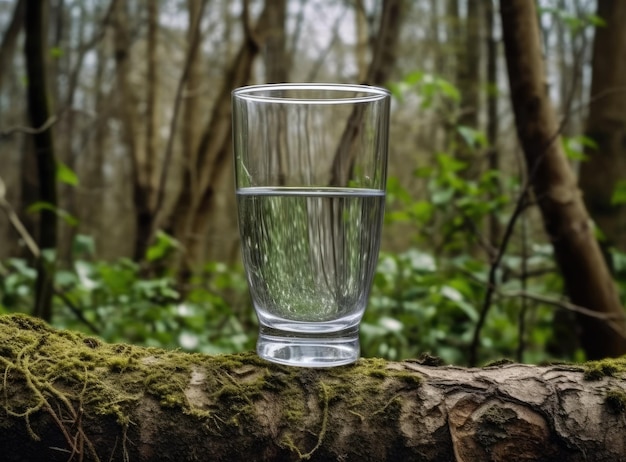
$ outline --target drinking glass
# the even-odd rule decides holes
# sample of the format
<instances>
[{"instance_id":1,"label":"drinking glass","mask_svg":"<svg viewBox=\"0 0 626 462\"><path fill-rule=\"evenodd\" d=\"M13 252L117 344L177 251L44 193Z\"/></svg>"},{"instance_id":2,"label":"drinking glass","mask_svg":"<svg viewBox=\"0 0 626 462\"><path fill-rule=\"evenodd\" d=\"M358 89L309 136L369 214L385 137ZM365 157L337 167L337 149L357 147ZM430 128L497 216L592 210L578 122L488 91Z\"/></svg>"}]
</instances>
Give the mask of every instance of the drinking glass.
<instances>
[{"instance_id":1,"label":"drinking glass","mask_svg":"<svg viewBox=\"0 0 626 462\"><path fill-rule=\"evenodd\" d=\"M242 256L252 301L259 323L257 352L262 358L282 364L310 367L328 367L352 363L360 357L359 325L365 310L378 257L385 198L390 94L384 89L361 85L321 84L273 84L238 88L233 93L233 133L236 189Z\"/></svg>"}]
</instances>

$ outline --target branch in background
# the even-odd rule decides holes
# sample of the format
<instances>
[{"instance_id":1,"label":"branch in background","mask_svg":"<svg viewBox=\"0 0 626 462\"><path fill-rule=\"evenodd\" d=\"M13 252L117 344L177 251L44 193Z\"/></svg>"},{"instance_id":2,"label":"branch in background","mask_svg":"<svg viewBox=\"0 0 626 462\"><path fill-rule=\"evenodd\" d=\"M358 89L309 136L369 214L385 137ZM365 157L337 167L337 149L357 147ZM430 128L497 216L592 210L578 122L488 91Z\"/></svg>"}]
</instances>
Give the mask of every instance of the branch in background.
<instances>
[{"instance_id":1,"label":"branch in background","mask_svg":"<svg viewBox=\"0 0 626 462\"><path fill-rule=\"evenodd\" d=\"M6 214L9 221L21 237L31 253L35 258L39 258L41 254L40 249L24 225L11 205L6 199L6 185L3 179L0 176L0 207Z\"/></svg>"},{"instance_id":2,"label":"branch in background","mask_svg":"<svg viewBox=\"0 0 626 462\"><path fill-rule=\"evenodd\" d=\"M562 300L542 295L530 293L524 290L517 291L497 291L497 294L509 298L523 298L550 305L576 313L596 319L606 321L619 336L626 339L626 330L619 324L614 321L622 321L626 319L626 315L617 313L605 313L596 311Z\"/></svg>"},{"instance_id":3,"label":"branch in background","mask_svg":"<svg viewBox=\"0 0 626 462\"><path fill-rule=\"evenodd\" d=\"M492 303L494 293L497 289L496 275L505 254L516 224L518 219L522 214L528 205L527 200L530 188L530 182L526 182L516 202L515 208L508 222L495 258L493 259L489 270L487 286L485 295L478 321L475 327L472 341L469 348L469 357L468 362L470 366L476 366L478 358L478 350L480 342L480 335Z\"/></svg>"},{"instance_id":4,"label":"branch in background","mask_svg":"<svg viewBox=\"0 0 626 462\"><path fill-rule=\"evenodd\" d=\"M332 37L327 46L320 54L314 63L305 81L310 82L314 82L316 79L318 74L331 50L337 42L339 38L339 30L344 17L345 17L348 8L344 8L342 12L337 17L333 25L332 29Z\"/></svg>"},{"instance_id":5,"label":"branch in background","mask_svg":"<svg viewBox=\"0 0 626 462\"><path fill-rule=\"evenodd\" d=\"M185 87L193 61L196 57L201 39L201 25L204 9L206 5L206 0L202 0L200 4L198 13L193 19L193 23L189 25L192 31L192 35L186 57L184 67L177 86L173 110L172 118L170 122L170 135L168 138L157 193L157 198L153 216L153 224L151 227L151 234L153 237L158 229L156 217L162 209L165 198L165 186L170 169L170 165L173 153L174 141L176 133L176 128L181 104L186 95L184 93Z\"/></svg>"},{"instance_id":6,"label":"branch in background","mask_svg":"<svg viewBox=\"0 0 626 462\"><path fill-rule=\"evenodd\" d=\"M8 128L4 130L0 130L0 139L9 137L16 134L24 134L33 135L40 134L44 132L53 126L59 119L58 115L51 115L43 124L36 128L23 126L17 126Z\"/></svg>"}]
</instances>

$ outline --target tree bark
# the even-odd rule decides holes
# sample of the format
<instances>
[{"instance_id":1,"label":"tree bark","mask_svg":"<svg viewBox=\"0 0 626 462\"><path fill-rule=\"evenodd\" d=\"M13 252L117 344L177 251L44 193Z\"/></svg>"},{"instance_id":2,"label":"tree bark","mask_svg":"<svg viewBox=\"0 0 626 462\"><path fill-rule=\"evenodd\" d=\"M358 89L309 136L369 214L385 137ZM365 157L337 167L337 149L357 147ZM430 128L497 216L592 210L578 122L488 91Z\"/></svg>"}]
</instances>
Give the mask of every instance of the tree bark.
<instances>
[{"instance_id":1,"label":"tree bark","mask_svg":"<svg viewBox=\"0 0 626 462\"><path fill-rule=\"evenodd\" d=\"M388 461L407 460L434 461L613 461L626 459L626 400L625 359L577 365L540 367L505 363L479 369L438 366L434 357L392 363L379 359L360 359L355 365L331 369L290 368L265 362L252 353L216 356L182 353L120 344L111 345L77 333L54 330L39 320L21 315L0 316L0 362L2 366L0 427L0 443L5 461L231 461L235 460L276 461Z\"/></svg>"},{"instance_id":2,"label":"tree bark","mask_svg":"<svg viewBox=\"0 0 626 462\"><path fill-rule=\"evenodd\" d=\"M500 0L500 6L503 35L511 94L518 136L524 152L530 182L543 218L544 227L552 244L556 261L560 268L566 289L572 303L613 317L613 321L609 322L580 317L581 342L588 358L593 359L609 356L618 356L626 353L626 322L618 293L593 232L592 223L582 200L574 174L566 158L560 143L560 128L547 93L535 4L526 0Z\"/></svg>"},{"instance_id":3,"label":"tree bark","mask_svg":"<svg viewBox=\"0 0 626 462\"><path fill-rule=\"evenodd\" d=\"M57 251L57 211L56 166L52 129L50 127L32 136L36 160L38 191L38 201L45 206L41 209L38 227L38 246L44 252L37 260L37 276L35 288L35 303L33 314L49 321L52 316L52 287L54 275L54 263L56 256L46 259L45 251ZM50 120L49 95L47 84L46 55L46 10L46 3L42 0L27 0L25 8L25 30L26 34L24 47L27 77L28 78L27 93L28 112L31 124L35 129L43 126Z\"/></svg>"},{"instance_id":4,"label":"tree bark","mask_svg":"<svg viewBox=\"0 0 626 462\"><path fill-rule=\"evenodd\" d=\"M593 51L591 99L586 130L587 135L596 141L598 149L588 149L586 153L589 159L581 164L580 175L580 185L584 192L585 201L595 222L606 237L605 247L617 246L622 252L626 250L626 206L611 204L612 194L618 182L626 177L626 26L626 1L599 0L598 4L597 15L606 21L606 27L596 27Z\"/></svg>"}]
</instances>

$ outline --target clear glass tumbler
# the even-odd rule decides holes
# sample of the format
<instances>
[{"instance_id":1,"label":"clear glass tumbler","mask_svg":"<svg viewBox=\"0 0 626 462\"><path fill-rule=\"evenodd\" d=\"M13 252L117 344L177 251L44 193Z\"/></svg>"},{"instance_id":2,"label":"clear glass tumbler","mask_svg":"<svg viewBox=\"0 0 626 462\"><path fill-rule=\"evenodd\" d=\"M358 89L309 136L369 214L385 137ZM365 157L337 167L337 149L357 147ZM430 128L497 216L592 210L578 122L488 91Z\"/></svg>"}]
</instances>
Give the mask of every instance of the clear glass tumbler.
<instances>
[{"instance_id":1,"label":"clear glass tumbler","mask_svg":"<svg viewBox=\"0 0 626 462\"><path fill-rule=\"evenodd\" d=\"M273 84L238 88L233 93L233 132L237 202L243 260L252 300L259 321L258 354L265 359L284 364L309 367L328 367L352 363L360 357L359 324L365 310L377 261L384 210L387 160L390 94L386 90L370 86L330 84Z\"/></svg>"}]
</instances>

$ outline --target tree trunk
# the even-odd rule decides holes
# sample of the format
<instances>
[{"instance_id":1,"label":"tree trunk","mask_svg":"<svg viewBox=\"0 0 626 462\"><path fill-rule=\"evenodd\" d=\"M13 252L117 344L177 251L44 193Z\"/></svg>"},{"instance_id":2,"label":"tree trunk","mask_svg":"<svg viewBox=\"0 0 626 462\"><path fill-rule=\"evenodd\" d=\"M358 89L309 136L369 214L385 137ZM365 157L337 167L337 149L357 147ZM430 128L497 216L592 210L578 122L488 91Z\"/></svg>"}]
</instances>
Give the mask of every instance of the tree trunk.
<instances>
[{"instance_id":1,"label":"tree trunk","mask_svg":"<svg viewBox=\"0 0 626 462\"><path fill-rule=\"evenodd\" d=\"M463 39L463 48L457 68L457 85L461 96L460 113L457 121L457 125L477 130L479 127L481 76L480 70L482 45L481 33L484 29L482 25L482 11L484 0L468 0L468 10L462 35ZM463 175L470 180L475 180L484 169L483 160L478 156L479 152L467 143L460 134L456 135L455 149L457 158L467 164L467 168L463 171Z\"/></svg>"},{"instance_id":2,"label":"tree trunk","mask_svg":"<svg viewBox=\"0 0 626 462\"><path fill-rule=\"evenodd\" d=\"M214 196L217 181L223 178L231 164L229 160L231 156L231 93L234 88L245 85L249 82L252 70L252 64L259 51L260 44L266 39L268 16L272 1L267 1L255 27L250 27L247 8L243 15L245 35L243 43L226 75L213 107L210 118L198 142L197 153L190 159L185 159L185 167L183 187L172 215L167 221L172 228L174 236L182 243L185 249L185 260L182 265L183 278L198 270L205 261L207 234L210 220L215 218L212 210L215 205Z\"/></svg>"},{"instance_id":3,"label":"tree trunk","mask_svg":"<svg viewBox=\"0 0 626 462\"><path fill-rule=\"evenodd\" d=\"M597 15L606 20L606 27L596 27L593 51L592 82L589 111L586 132L597 144L597 149L587 149L589 160L581 164L580 185L584 192L585 201L596 224L606 237L606 247L617 246L622 252L626 251L626 205L612 205L611 200L616 184L626 178L626 26L626 1L598 0Z\"/></svg>"},{"instance_id":4,"label":"tree trunk","mask_svg":"<svg viewBox=\"0 0 626 462\"><path fill-rule=\"evenodd\" d=\"M544 226L553 247L556 261L559 265L565 286L572 303L614 317L610 322L584 317L580 319L581 343L589 359L594 359L607 356L618 356L626 353L626 322L617 291L594 235L592 224L576 184L576 179L561 147L559 129L554 111L547 93L535 4L526 0L500 0L500 6L504 43L512 101L516 122L517 131L525 156L529 179L543 218Z\"/></svg>"},{"instance_id":5,"label":"tree trunk","mask_svg":"<svg viewBox=\"0 0 626 462\"><path fill-rule=\"evenodd\" d=\"M287 14L287 0L272 0L272 7L268 11L268 33L264 48L264 55L265 77L266 83L280 83L287 82L290 68L290 60L287 54L286 45L286 35L285 31Z\"/></svg>"},{"instance_id":6,"label":"tree trunk","mask_svg":"<svg viewBox=\"0 0 626 462\"><path fill-rule=\"evenodd\" d=\"M498 171L500 167L499 154L497 143L499 128L498 105L498 100L500 93L498 86L498 43L495 34L494 22L495 18L495 8L492 0L487 0L484 5L485 27L487 32L486 41L486 78L487 82L486 101L487 114L486 133L488 145L487 160L489 170ZM488 232L489 242L496 247L500 241L501 231L501 226L498 217L496 213L490 213L488 221ZM499 189L494 196L500 193Z\"/></svg>"},{"instance_id":7,"label":"tree trunk","mask_svg":"<svg viewBox=\"0 0 626 462\"><path fill-rule=\"evenodd\" d=\"M396 59L401 26L403 18L403 14L406 10L406 6L402 0L384 0L382 4L382 9L379 27L377 35L373 44L372 57L366 76L364 84L381 86L386 84L391 75Z\"/></svg>"},{"instance_id":8,"label":"tree trunk","mask_svg":"<svg viewBox=\"0 0 626 462\"><path fill-rule=\"evenodd\" d=\"M626 399L625 360L610 360L582 365L540 367L514 364L496 365L480 369L437 366L436 358L391 363L380 359L360 359L355 365L331 369L290 368L265 362L252 353L216 356L195 355L120 344L110 345L80 334L55 330L40 321L22 315L0 316L1 363L3 367L0 445L6 462L27 461L235 461L244 460L267 461L390 461L409 460L432 461L614 461L626 459Z\"/></svg>"},{"instance_id":9,"label":"tree trunk","mask_svg":"<svg viewBox=\"0 0 626 462\"><path fill-rule=\"evenodd\" d=\"M116 73L116 82L118 90L117 110L119 119L122 125L122 138L131 167L131 175L133 195L133 201L136 211L136 222L134 259L139 261L144 258L150 237L152 221L152 211L150 207L152 191L151 179L147 176L148 164L153 160L147 158L143 143L143 138L139 136L139 130L138 97L131 83L132 60L131 51L132 44L128 13L129 3L118 0L113 7L112 21L114 26L114 46Z\"/></svg>"},{"instance_id":10,"label":"tree trunk","mask_svg":"<svg viewBox=\"0 0 626 462\"><path fill-rule=\"evenodd\" d=\"M56 165L52 129L49 127L33 135L33 141L36 160L38 187L38 201L42 205L38 227L38 246L44 252L37 260L37 276L35 290L35 303L33 314L49 321L52 316L52 287L54 275L54 261L57 256L46 257L46 251L56 252L57 242L57 218L56 213L57 201L56 178ZM46 3L42 0L26 0L25 29L26 35L24 49L28 82L27 89L28 111L31 124L35 129L45 125L51 116L48 100L47 75L45 58L47 50L46 43L45 13Z\"/></svg>"},{"instance_id":11,"label":"tree trunk","mask_svg":"<svg viewBox=\"0 0 626 462\"><path fill-rule=\"evenodd\" d=\"M6 70L10 68L10 62L12 61L18 38L24 22L25 0L18 0L15 5L12 17L0 43L0 91L2 90L4 77L10 73Z\"/></svg>"}]
</instances>

